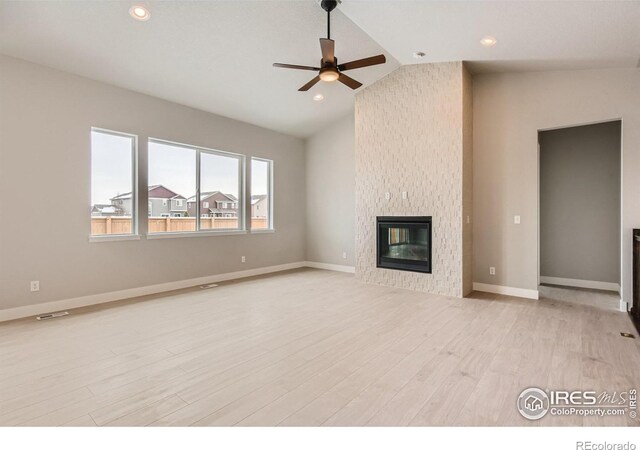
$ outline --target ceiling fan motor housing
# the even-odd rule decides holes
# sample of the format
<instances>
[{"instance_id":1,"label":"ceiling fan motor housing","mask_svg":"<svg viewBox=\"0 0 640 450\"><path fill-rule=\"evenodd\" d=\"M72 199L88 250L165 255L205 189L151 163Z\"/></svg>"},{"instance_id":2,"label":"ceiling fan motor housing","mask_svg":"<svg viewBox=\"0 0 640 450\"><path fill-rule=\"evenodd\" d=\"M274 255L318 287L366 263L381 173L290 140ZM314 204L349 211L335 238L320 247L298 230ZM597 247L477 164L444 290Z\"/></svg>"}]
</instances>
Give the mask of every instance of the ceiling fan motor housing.
<instances>
[{"instance_id":1,"label":"ceiling fan motor housing","mask_svg":"<svg viewBox=\"0 0 640 450\"><path fill-rule=\"evenodd\" d=\"M334 10L337 6L339 1L335 0L322 0L321 2L321 6L325 11L330 12Z\"/></svg>"}]
</instances>

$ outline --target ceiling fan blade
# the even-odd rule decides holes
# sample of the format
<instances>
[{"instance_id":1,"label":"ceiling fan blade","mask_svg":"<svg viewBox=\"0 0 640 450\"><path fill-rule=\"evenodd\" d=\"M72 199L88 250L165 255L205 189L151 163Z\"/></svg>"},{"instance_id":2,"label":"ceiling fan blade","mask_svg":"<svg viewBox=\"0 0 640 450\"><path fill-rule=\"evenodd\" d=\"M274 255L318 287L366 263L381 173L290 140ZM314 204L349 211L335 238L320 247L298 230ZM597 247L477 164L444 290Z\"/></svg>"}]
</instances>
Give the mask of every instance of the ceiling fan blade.
<instances>
[{"instance_id":1,"label":"ceiling fan blade","mask_svg":"<svg viewBox=\"0 0 640 450\"><path fill-rule=\"evenodd\" d=\"M320 77L318 76L317 76L314 78L299 89L299 91L307 91L317 83L320 81Z\"/></svg>"},{"instance_id":2,"label":"ceiling fan blade","mask_svg":"<svg viewBox=\"0 0 640 450\"><path fill-rule=\"evenodd\" d=\"M338 80L339 81L352 89L358 89L363 84L353 79L342 73L340 73Z\"/></svg>"},{"instance_id":3,"label":"ceiling fan blade","mask_svg":"<svg viewBox=\"0 0 640 450\"><path fill-rule=\"evenodd\" d=\"M320 42L322 54L322 58L323 62L333 63L335 59L335 41L331 39L320 38Z\"/></svg>"},{"instance_id":4,"label":"ceiling fan blade","mask_svg":"<svg viewBox=\"0 0 640 450\"><path fill-rule=\"evenodd\" d=\"M350 70L365 67L386 63L386 57L383 54L375 56L366 58L354 61L353 61L338 65L338 70L343 71Z\"/></svg>"},{"instance_id":5,"label":"ceiling fan blade","mask_svg":"<svg viewBox=\"0 0 640 450\"><path fill-rule=\"evenodd\" d=\"M295 65L279 63L273 63L273 67L284 68L292 69L305 70L318 71L321 69L319 68L307 66Z\"/></svg>"}]
</instances>

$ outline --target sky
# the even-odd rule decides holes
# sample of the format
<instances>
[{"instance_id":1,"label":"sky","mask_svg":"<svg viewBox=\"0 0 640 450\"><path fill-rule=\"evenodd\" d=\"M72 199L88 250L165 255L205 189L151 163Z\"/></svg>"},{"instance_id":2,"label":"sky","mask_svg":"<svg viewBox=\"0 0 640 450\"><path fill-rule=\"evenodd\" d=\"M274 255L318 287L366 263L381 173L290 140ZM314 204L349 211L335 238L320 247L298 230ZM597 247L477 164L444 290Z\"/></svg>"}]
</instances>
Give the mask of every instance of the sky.
<instances>
[{"instance_id":1,"label":"sky","mask_svg":"<svg viewBox=\"0 0 640 450\"><path fill-rule=\"evenodd\" d=\"M132 177L131 138L96 132L92 132L92 204L110 204L110 198L132 190ZM158 142L149 142L149 172L148 181L149 185L160 184L171 190L188 198L195 194L196 186L196 150ZM239 161L235 158L227 157L201 152L201 191L220 191L238 196L238 167ZM261 161L252 161L252 195L267 194L268 163Z\"/></svg>"}]
</instances>

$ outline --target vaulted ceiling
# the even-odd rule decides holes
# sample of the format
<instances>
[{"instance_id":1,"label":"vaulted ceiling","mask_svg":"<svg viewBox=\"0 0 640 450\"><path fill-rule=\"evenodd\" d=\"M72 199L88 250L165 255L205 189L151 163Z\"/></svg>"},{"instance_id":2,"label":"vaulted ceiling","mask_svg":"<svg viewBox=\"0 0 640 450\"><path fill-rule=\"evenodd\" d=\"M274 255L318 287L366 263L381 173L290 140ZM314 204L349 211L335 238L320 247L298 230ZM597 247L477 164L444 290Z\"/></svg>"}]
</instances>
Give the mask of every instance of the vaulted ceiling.
<instances>
[{"instance_id":1,"label":"vaulted ceiling","mask_svg":"<svg viewBox=\"0 0 640 450\"><path fill-rule=\"evenodd\" d=\"M284 1L39 1L5 1L0 2L0 53L48 66L293 135L307 137L353 109L354 92L339 83L319 83L306 94L296 90L313 76L311 72L275 69L272 62L317 65L320 59L319 38L326 36L326 14L314 0ZM640 56L640 1L508 1L373 1L345 0L332 15L332 36L336 41L336 55L343 62L384 52L388 58L386 65L354 70L348 74L368 85L403 64L458 60L471 61L473 71L540 70L583 68L636 67ZM128 15L129 8L136 3L146 4L152 15L148 22L137 22ZM479 40L489 34L499 41L492 49L481 46ZM426 54L418 61L411 55L418 50ZM325 96L321 103L311 100L319 92Z\"/></svg>"}]
</instances>

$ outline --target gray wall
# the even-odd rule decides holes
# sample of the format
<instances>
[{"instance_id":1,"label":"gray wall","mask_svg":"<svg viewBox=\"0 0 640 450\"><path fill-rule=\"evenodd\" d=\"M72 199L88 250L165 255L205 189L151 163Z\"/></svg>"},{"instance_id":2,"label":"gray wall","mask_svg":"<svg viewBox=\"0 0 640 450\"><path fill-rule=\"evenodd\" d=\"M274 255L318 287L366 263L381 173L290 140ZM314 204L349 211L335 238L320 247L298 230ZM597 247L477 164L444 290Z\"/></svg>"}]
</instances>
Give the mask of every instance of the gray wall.
<instances>
[{"instance_id":1,"label":"gray wall","mask_svg":"<svg viewBox=\"0 0 640 450\"><path fill-rule=\"evenodd\" d=\"M354 117L352 113L319 132L307 140L306 147L307 199L307 260L331 264L355 266L354 248L355 244L355 170L354 147ZM342 258L342 251L347 252L347 259Z\"/></svg>"},{"instance_id":2,"label":"gray wall","mask_svg":"<svg viewBox=\"0 0 640 450\"><path fill-rule=\"evenodd\" d=\"M632 228L640 226L640 178L638 174L640 167L640 70L628 69L595 70L497 74L487 74L474 77L474 272L474 280L478 282L536 290L538 281L538 153L537 139L539 130L621 119L623 125L622 162L622 293L625 301L630 302L631 296ZM516 214L521 215L521 225L515 225L512 218ZM489 266L496 266L496 276L489 275Z\"/></svg>"},{"instance_id":3,"label":"gray wall","mask_svg":"<svg viewBox=\"0 0 640 450\"><path fill-rule=\"evenodd\" d=\"M621 121L560 129L541 132L539 137L540 147L540 276L608 282L620 284L620 167Z\"/></svg>"},{"instance_id":4,"label":"gray wall","mask_svg":"<svg viewBox=\"0 0 640 450\"><path fill-rule=\"evenodd\" d=\"M244 123L207 113L16 59L0 56L0 191L3 197L18 200L11 209L0 208L0 309L9 308L266 266L301 261L305 259L305 141ZM152 137L272 159L275 167L275 233L148 240L89 243L90 215L90 130L94 126L139 135L139 179L141 232L146 233L147 201L147 138ZM33 208L31 199L39 199L44 195L65 201L38 202L39 208ZM29 280L39 280L41 289L37 294L29 292ZM247 263L241 264L241 255L246 255Z\"/></svg>"}]
</instances>

